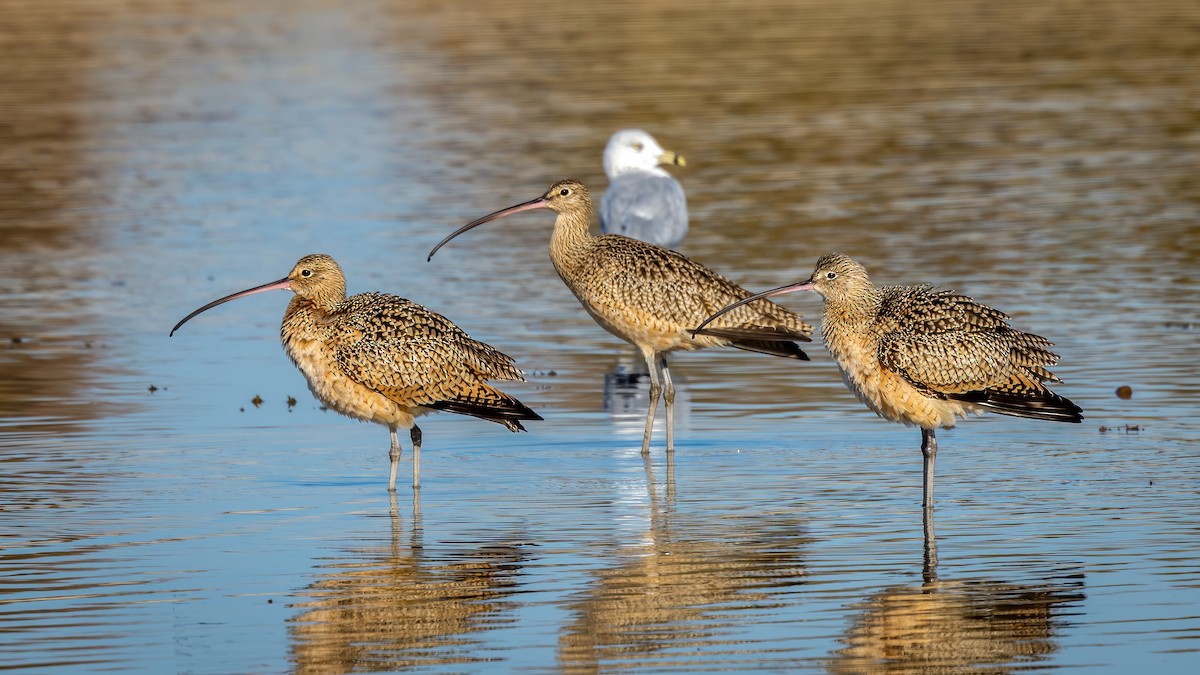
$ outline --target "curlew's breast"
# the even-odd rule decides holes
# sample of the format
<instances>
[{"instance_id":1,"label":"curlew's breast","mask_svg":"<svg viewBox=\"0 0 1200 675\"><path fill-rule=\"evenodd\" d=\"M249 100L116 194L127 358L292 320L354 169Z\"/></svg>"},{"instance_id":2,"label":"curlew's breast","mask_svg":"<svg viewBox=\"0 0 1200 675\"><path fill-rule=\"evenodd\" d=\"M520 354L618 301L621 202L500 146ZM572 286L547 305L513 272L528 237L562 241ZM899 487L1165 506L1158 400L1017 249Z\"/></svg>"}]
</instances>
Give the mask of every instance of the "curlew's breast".
<instances>
[{"instance_id":1,"label":"curlew's breast","mask_svg":"<svg viewBox=\"0 0 1200 675\"><path fill-rule=\"evenodd\" d=\"M843 330L825 330L825 339L827 347L836 360L845 383L857 398L880 417L905 424L930 429L939 427L950 428L954 426L957 418L978 411L977 407L970 404L927 396L898 374L882 366L878 359L878 340L868 334L856 334Z\"/></svg>"},{"instance_id":2,"label":"curlew's breast","mask_svg":"<svg viewBox=\"0 0 1200 675\"><path fill-rule=\"evenodd\" d=\"M325 406L339 413L359 420L411 429L415 417L429 411L423 408L402 406L346 375L333 357L334 349L324 340L293 337L284 341L285 351L305 377L311 392Z\"/></svg>"}]
</instances>

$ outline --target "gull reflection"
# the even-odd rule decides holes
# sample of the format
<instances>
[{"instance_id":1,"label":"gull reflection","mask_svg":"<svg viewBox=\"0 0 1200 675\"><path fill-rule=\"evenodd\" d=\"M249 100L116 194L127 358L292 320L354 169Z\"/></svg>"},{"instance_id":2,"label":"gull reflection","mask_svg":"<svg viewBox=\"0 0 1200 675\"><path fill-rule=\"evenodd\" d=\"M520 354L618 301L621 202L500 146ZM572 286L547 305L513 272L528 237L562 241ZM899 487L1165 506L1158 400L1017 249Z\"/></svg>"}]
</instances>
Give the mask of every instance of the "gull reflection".
<instances>
[{"instance_id":1,"label":"gull reflection","mask_svg":"<svg viewBox=\"0 0 1200 675\"><path fill-rule=\"evenodd\" d=\"M1046 659L1060 648L1054 638L1066 621L1067 608L1085 599L1083 574L1076 571L1056 571L1045 575L1045 581L1016 583L993 580L941 580L936 576L936 546L932 537L932 516L927 514L925 580L921 585L885 589L862 603L840 649L827 666L830 673L937 674L1004 674L1026 669L1032 664Z\"/></svg>"},{"instance_id":2,"label":"gull reflection","mask_svg":"<svg viewBox=\"0 0 1200 675\"><path fill-rule=\"evenodd\" d=\"M293 669L296 673L327 674L366 671L385 671L442 664L483 662L483 658L472 652L479 643L468 636L500 626L516 604L508 598L516 591L517 579L526 555L520 543L480 543L477 548L434 559L425 552L418 497L414 497L413 526L406 531L392 494L392 540L389 546L350 552L342 560L325 566L326 572L303 593L313 599L296 604L302 610L290 627Z\"/></svg>"},{"instance_id":3,"label":"gull reflection","mask_svg":"<svg viewBox=\"0 0 1200 675\"><path fill-rule=\"evenodd\" d=\"M668 473L665 488L660 490L647 463L650 510L648 537L604 556L616 563L597 572L579 599L566 606L572 617L565 623L559 642L559 661L564 672L595 672L605 665L653 666L658 653L664 666L679 648L695 649L736 643L733 632L744 627L744 619L734 615L780 605L780 590L804 583L805 575L801 553L808 540L799 517L771 513L714 518L710 512L690 515L676 513L674 477Z\"/></svg>"},{"instance_id":4,"label":"gull reflection","mask_svg":"<svg viewBox=\"0 0 1200 675\"><path fill-rule=\"evenodd\" d=\"M643 432L649 403L650 376L644 359L637 352L627 351L621 354L604 375L604 408L618 431L641 437ZM676 387L675 418L677 423L687 419L690 408L690 400L685 377L673 370L672 377ZM656 431L661 431L663 411L660 406L659 418L656 422Z\"/></svg>"}]
</instances>

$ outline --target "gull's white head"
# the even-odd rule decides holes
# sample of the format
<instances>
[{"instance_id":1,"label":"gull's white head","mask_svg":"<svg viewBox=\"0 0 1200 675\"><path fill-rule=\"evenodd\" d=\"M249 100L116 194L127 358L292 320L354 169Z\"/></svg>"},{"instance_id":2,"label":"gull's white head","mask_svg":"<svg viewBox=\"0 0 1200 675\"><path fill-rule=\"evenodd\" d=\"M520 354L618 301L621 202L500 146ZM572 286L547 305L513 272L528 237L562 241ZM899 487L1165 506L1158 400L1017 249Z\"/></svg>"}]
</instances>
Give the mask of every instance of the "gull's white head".
<instances>
[{"instance_id":1,"label":"gull's white head","mask_svg":"<svg viewBox=\"0 0 1200 675\"><path fill-rule=\"evenodd\" d=\"M611 180L616 176L628 171L645 171L665 175L669 175L657 166L663 164L685 165L684 158L673 152L664 150L650 134L640 129L624 129L613 134L607 144L603 158L603 163L606 175Z\"/></svg>"}]
</instances>

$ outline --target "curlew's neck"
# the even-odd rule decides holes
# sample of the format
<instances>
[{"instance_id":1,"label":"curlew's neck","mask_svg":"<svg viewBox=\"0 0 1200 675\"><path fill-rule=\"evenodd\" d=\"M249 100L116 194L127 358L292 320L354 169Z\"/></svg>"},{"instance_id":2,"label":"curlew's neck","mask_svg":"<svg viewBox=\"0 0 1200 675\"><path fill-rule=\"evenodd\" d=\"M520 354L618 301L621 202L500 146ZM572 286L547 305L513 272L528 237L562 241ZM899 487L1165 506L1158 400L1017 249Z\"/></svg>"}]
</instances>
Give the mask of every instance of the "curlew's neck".
<instances>
[{"instance_id":1,"label":"curlew's neck","mask_svg":"<svg viewBox=\"0 0 1200 675\"><path fill-rule=\"evenodd\" d=\"M551 260L562 276L586 263L589 246L593 238L589 231L590 209L581 209L562 213L557 216L549 247Z\"/></svg>"},{"instance_id":2,"label":"curlew's neck","mask_svg":"<svg viewBox=\"0 0 1200 675\"><path fill-rule=\"evenodd\" d=\"M882 303L882 292L870 284L853 289L848 293L825 297L822 329L827 341L844 334L860 335L868 331L878 317Z\"/></svg>"},{"instance_id":3,"label":"curlew's neck","mask_svg":"<svg viewBox=\"0 0 1200 675\"><path fill-rule=\"evenodd\" d=\"M332 303L327 301L324 306L315 299L297 295L292 298L285 312L282 325L282 338L286 342L293 338L306 339L315 339L315 333L320 327L327 326L334 321L334 315L340 303Z\"/></svg>"}]
</instances>

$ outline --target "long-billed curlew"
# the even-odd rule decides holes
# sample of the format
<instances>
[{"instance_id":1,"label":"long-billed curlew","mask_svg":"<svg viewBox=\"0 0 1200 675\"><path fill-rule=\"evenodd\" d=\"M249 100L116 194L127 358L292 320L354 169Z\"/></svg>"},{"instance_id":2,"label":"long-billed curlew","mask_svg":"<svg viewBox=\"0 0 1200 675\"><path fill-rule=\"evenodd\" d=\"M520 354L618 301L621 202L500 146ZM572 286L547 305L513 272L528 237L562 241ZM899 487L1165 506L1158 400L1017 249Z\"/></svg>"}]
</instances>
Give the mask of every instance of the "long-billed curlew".
<instances>
[{"instance_id":1,"label":"long-billed curlew","mask_svg":"<svg viewBox=\"0 0 1200 675\"><path fill-rule=\"evenodd\" d=\"M174 326L171 335L195 315L226 302L269 290L290 290L295 293L284 315L280 335L286 352L304 375L314 396L329 408L355 419L387 425L391 437L389 491L394 491L401 448L396 429L408 428L413 445L413 488L420 488L420 453L422 434L415 417L436 410L465 414L502 424L514 432L525 430L519 421L543 419L515 398L488 385L487 379L524 381L523 374L509 356L486 344L473 339L448 319L419 304L397 296L373 292L347 297L344 275L332 257L317 254L301 258L286 278L223 297L193 311Z\"/></svg>"},{"instance_id":2,"label":"long-billed curlew","mask_svg":"<svg viewBox=\"0 0 1200 675\"><path fill-rule=\"evenodd\" d=\"M732 314L726 322L700 336L692 336L689 329L721 307L751 294L718 274L676 252L621 235L592 236L588 230L592 202L584 185L572 179L554 183L542 196L472 221L438 243L429 254L429 259L451 239L479 225L521 211L542 208L553 210L557 215L549 246L550 258L559 275L595 321L612 334L636 346L646 361L651 379L650 398L641 451L647 455L660 392L665 402L667 453L673 453L673 409L675 393L665 356L672 351L727 346L784 357L809 360L796 342L809 341L812 327L788 310L767 301L753 303Z\"/></svg>"},{"instance_id":3,"label":"long-billed curlew","mask_svg":"<svg viewBox=\"0 0 1200 675\"><path fill-rule=\"evenodd\" d=\"M1083 418L1081 408L1042 384L1061 381L1046 368L1057 363L1059 357L1048 349L1054 345L1045 338L1010 328L1007 315L960 294L923 285L874 286L864 267L844 255L833 253L822 256L809 280L759 293L722 309L696 328L701 335L709 331L705 325L745 302L797 291L815 291L825 298L822 330L826 346L837 362L847 386L879 417L922 428L923 505L932 506L937 427L952 428L957 418L986 411L1027 418L1079 423Z\"/></svg>"},{"instance_id":4,"label":"long-billed curlew","mask_svg":"<svg viewBox=\"0 0 1200 675\"><path fill-rule=\"evenodd\" d=\"M624 129L612 134L602 158L609 185L601 199L599 213L602 233L624 235L673 249L685 238L688 228L688 216L685 192L679 182L658 166L662 164L685 165L685 159L677 153L664 150L650 134L639 129Z\"/></svg>"}]
</instances>

